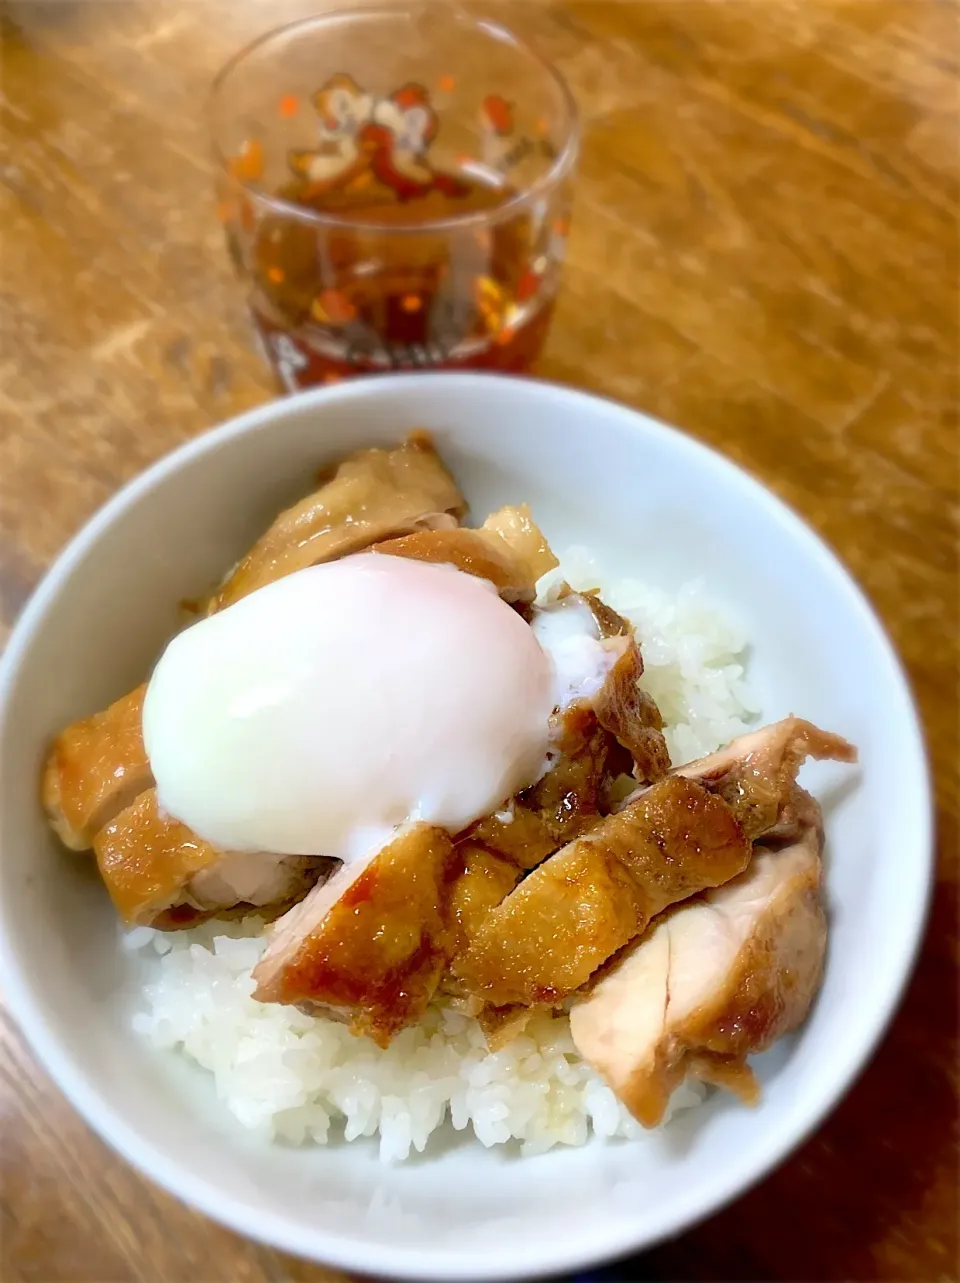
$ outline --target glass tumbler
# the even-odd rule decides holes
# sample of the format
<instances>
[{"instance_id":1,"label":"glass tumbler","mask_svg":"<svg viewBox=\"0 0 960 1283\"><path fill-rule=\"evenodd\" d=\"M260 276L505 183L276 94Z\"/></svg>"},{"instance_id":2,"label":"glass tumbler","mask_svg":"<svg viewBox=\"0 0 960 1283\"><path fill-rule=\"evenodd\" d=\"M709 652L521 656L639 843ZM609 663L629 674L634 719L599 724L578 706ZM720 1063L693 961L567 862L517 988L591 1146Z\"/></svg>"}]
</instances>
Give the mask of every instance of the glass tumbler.
<instances>
[{"instance_id":1,"label":"glass tumbler","mask_svg":"<svg viewBox=\"0 0 960 1283\"><path fill-rule=\"evenodd\" d=\"M560 75L506 29L440 7L416 9L364 9L318 15L268 33L235 56L219 73L211 91L210 118L218 169L219 210L231 255L245 285L254 325L281 387L288 391L365 373L428 367L525 371L540 352L551 318L569 223L570 191L578 144L577 112Z\"/></svg>"}]
</instances>

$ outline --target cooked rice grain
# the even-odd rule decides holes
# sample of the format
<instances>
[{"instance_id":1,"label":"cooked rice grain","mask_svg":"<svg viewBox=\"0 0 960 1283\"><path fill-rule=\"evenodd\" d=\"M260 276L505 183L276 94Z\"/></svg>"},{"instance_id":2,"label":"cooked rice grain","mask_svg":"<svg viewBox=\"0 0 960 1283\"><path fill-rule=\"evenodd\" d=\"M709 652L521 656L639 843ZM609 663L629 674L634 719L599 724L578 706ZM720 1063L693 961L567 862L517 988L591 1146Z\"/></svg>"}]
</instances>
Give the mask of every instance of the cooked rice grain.
<instances>
[{"instance_id":1,"label":"cooked rice grain","mask_svg":"<svg viewBox=\"0 0 960 1283\"><path fill-rule=\"evenodd\" d=\"M449 1117L455 1130L470 1128L485 1147L519 1139L522 1154L539 1154L558 1144L583 1145L591 1129L603 1137L639 1135L642 1130L611 1092L575 1054L566 1017L540 1016L504 1050L490 1055L476 1021L445 1009L432 1008L419 1026L402 1031L385 1050L351 1035L345 1025L284 1006L255 1002L250 971L264 946L262 919L251 916L238 923L216 923L173 935L140 929L129 943L154 956L155 976L144 989L147 1010L134 1016L134 1029L160 1048L179 1050L214 1075L216 1093L245 1128L291 1143L324 1143L337 1134L339 1121L346 1141L379 1133L380 1159L392 1163L424 1149L432 1133ZM674 1099L674 1108L698 1103L702 1091L684 1088Z\"/></svg>"}]
</instances>

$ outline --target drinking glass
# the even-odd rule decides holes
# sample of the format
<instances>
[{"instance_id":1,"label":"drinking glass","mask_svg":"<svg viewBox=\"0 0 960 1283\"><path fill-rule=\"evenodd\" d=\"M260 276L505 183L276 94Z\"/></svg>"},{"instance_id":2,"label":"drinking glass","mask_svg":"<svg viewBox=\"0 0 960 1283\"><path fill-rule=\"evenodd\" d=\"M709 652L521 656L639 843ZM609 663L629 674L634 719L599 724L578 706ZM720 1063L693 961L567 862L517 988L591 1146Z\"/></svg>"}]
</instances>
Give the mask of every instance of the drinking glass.
<instances>
[{"instance_id":1,"label":"drinking glass","mask_svg":"<svg viewBox=\"0 0 960 1283\"><path fill-rule=\"evenodd\" d=\"M363 373L426 367L526 371L541 349L552 315L569 223L570 189L579 144L576 107L562 77L519 39L499 25L439 7L365 9L314 16L268 33L237 54L218 75L211 91L210 118L218 169L219 209L229 249L246 290L254 325L281 387L289 391Z\"/></svg>"}]
</instances>

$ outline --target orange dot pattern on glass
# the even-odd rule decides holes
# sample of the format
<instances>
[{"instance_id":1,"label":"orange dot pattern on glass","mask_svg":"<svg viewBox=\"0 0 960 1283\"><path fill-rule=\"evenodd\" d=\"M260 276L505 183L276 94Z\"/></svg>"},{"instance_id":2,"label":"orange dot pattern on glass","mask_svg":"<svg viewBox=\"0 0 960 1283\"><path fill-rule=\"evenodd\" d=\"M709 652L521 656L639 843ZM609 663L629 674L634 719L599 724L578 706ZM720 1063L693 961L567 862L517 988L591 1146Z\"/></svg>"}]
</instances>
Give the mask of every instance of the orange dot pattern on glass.
<instances>
[{"instance_id":1,"label":"orange dot pattern on glass","mask_svg":"<svg viewBox=\"0 0 960 1283\"><path fill-rule=\"evenodd\" d=\"M329 217L321 225L260 204L254 194L228 187L222 191L222 215L238 266L251 276L253 317L276 366L283 358L285 388L332 382L359 372L424 366L525 371L540 349L552 312L557 275L550 269L558 236L567 232L559 204L544 215L528 204L500 213L515 191L509 184L509 166L486 178L487 142L494 156L529 155L530 139L516 137L519 104L492 93L472 106L483 132L479 155L460 155L443 166L430 149L441 123L432 95L449 95L459 86L451 74L437 74L432 92L424 83L407 82L388 95L375 96L347 75L332 76L313 96L287 94L274 101L280 118L316 113L321 127L315 148L288 151L270 161L286 160L290 176L269 189L282 202ZM262 184L267 170L261 141L251 137L228 165L238 184ZM451 225L413 237L406 232L441 218ZM548 121L530 122L531 137L545 134ZM472 216L457 227L459 214Z\"/></svg>"},{"instance_id":2,"label":"orange dot pattern on glass","mask_svg":"<svg viewBox=\"0 0 960 1283\"><path fill-rule=\"evenodd\" d=\"M357 308L343 292L335 289L325 289L315 299L311 309L314 318L322 323L338 326L347 324L357 316Z\"/></svg>"},{"instance_id":3,"label":"orange dot pattern on glass","mask_svg":"<svg viewBox=\"0 0 960 1283\"><path fill-rule=\"evenodd\" d=\"M528 269L519 278L516 289L516 300L520 303L528 301L535 295L540 284L540 278L535 271Z\"/></svg>"},{"instance_id":4,"label":"orange dot pattern on glass","mask_svg":"<svg viewBox=\"0 0 960 1283\"><path fill-rule=\"evenodd\" d=\"M265 165L264 153L262 143L255 139L246 141L237 155L230 159L228 163L229 171L233 177L243 182L256 181L262 177Z\"/></svg>"}]
</instances>

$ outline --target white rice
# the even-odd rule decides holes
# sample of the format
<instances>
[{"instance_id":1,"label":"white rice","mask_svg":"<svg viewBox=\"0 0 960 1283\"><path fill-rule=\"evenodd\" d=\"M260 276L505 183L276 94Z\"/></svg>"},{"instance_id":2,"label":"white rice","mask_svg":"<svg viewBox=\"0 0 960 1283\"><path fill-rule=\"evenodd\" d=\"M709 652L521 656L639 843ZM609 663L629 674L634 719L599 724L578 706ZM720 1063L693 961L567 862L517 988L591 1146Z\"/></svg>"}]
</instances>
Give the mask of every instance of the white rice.
<instances>
[{"instance_id":1,"label":"white rice","mask_svg":"<svg viewBox=\"0 0 960 1283\"><path fill-rule=\"evenodd\" d=\"M521 1154L538 1154L558 1145L584 1145L591 1131L601 1138L636 1137L643 1132L608 1088L575 1054L566 1017L537 1016L520 1036L499 1053L488 1053L477 1022L438 1006L430 1009L421 1024L398 1035L386 1050L351 1035L345 1025L286 1006L253 1001L251 971L264 947L263 920L253 915L240 922L213 922L189 931L168 934L140 927L128 933L123 944L146 960L149 973L133 1028L158 1048L177 1051L212 1073L217 1095L244 1128L294 1145L378 1136L380 1159L392 1163L424 1150L432 1133L448 1119L458 1132L469 1128L485 1147L519 1141ZM630 579L605 583L586 549L574 548L563 558L560 573L576 588L600 587L605 601L636 625L646 668L642 684L656 700L668 724L666 734L673 761L681 762L709 752L745 730L754 709L744 683L745 634L693 583L672 596ZM674 1093L670 1112L700 1103L706 1090L688 1083Z\"/></svg>"}]
</instances>

